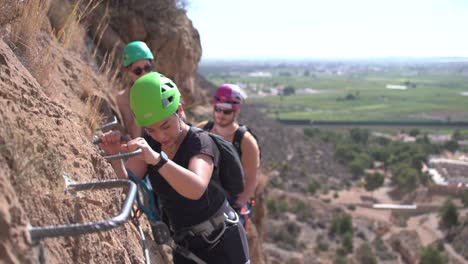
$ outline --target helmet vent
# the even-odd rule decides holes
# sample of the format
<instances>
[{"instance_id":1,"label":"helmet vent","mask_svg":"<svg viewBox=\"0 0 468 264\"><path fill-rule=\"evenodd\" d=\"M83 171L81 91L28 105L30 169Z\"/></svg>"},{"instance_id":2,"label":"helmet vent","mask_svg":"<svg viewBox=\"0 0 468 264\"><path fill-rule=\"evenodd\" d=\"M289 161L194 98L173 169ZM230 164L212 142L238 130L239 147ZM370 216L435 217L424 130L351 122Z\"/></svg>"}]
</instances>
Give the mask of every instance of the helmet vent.
<instances>
[{"instance_id":1,"label":"helmet vent","mask_svg":"<svg viewBox=\"0 0 468 264\"><path fill-rule=\"evenodd\" d=\"M168 98L163 98L162 101L163 108L165 108L169 105L170 101L169 102Z\"/></svg>"},{"instance_id":2,"label":"helmet vent","mask_svg":"<svg viewBox=\"0 0 468 264\"><path fill-rule=\"evenodd\" d=\"M173 88L175 87L170 83L164 83L164 85L163 83L161 87L162 93L163 93L167 91L172 89Z\"/></svg>"}]
</instances>

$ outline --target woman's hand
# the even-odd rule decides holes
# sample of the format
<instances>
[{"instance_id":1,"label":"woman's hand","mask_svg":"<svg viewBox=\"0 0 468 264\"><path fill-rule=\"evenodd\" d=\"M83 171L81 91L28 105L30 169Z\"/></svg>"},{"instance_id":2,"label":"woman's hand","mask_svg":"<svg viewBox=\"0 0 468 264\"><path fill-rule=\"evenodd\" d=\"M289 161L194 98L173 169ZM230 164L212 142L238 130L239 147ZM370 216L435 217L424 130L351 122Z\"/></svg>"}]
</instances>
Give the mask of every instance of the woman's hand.
<instances>
[{"instance_id":1,"label":"woman's hand","mask_svg":"<svg viewBox=\"0 0 468 264\"><path fill-rule=\"evenodd\" d=\"M121 150L121 133L118 131L110 131L100 135L99 137L101 141L100 146L102 148L106 155L111 155L118 154Z\"/></svg>"},{"instance_id":2,"label":"woman's hand","mask_svg":"<svg viewBox=\"0 0 468 264\"><path fill-rule=\"evenodd\" d=\"M139 159L150 165L154 165L159 161L160 155L160 154L154 151L148 144L144 138L140 137L139 137L127 142L126 144L122 144L122 151L128 152L132 152L138 149L142 149L142 154L136 156L133 158Z\"/></svg>"}]
</instances>

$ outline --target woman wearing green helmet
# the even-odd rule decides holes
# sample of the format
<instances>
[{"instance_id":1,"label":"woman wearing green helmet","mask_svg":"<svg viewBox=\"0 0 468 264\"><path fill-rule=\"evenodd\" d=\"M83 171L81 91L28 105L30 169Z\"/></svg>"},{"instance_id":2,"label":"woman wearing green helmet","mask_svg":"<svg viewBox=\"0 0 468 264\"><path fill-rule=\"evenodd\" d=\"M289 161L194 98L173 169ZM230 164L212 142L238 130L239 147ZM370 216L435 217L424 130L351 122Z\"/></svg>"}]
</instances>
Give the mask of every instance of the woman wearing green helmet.
<instances>
[{"instance_id":1,"label":"woman wearing green helmet","mask_svg":"<svg viewBox=\"0 0 468 264\"><path fill-rule=\"evenodd\" d=\"M249 263L248 245L243 227L238 221L238 217L229 205L223 192L210 181L212 177L216 177L217 172L214 168L219 164L219 151L207 132L187 125L178 115L180 108L180 93L177 87L171 80L156 72L152 72L136 80L130 91L130 105L137 124L145 129L145 135L123 143L119 132L108 132L100 136L102 142L101 146L108 156L122 151L129 152L141 148L142 154L128 159L125 164L121 161L112 161L112 166L120 178L127 178L127 170L131 171L135 176L142 178L148 173L152 188L158 196L164 212L169 220L170 227L174 231L176 244L183 245L197 257L208 263ZM194 263L175 250L174 254L174 263Z\"/></svg>"},{"instance_id":2,"label":"woman wearing green helmet","mask_svg":"<svg viewBox=\"0 0 468 264\"><path fill-rule=\"evenodd\" d=\"M134 41L127 44L124 50L122 58L122 63L125 68L125 71L130 78L134 82L143 75L152 72L153 68L153 63L154 57L148 46L143 41ZM122 116L124 126L127 132L134 138L138 137L143 135L143 131L135 122L134 117L130 108L129 93L130 87L118 92L116 96L117 104ZM180 117L186 120L185 112L184 112L182 107L179 112Z\"/></svg>"},{"instance_id":3,"label":"woman wearing green helmet","mask_svg":"<svg viewBox=\"0 0 468 264\"><path fill-rule=\"evenodd\" d=\"M126 74L131 78L132 82L136 81L140 77L148 73L153 71L153 63L154 57L148 46L143 41L134 41L126 44L122 57L122 63L125 68ZM130 86L125 89L118 92L116 96L117 104L122 116L124 126L129 134L134 138L141 136L143 131L136 124L130 108L129 95Z\"/></svg>"}]
</instances>

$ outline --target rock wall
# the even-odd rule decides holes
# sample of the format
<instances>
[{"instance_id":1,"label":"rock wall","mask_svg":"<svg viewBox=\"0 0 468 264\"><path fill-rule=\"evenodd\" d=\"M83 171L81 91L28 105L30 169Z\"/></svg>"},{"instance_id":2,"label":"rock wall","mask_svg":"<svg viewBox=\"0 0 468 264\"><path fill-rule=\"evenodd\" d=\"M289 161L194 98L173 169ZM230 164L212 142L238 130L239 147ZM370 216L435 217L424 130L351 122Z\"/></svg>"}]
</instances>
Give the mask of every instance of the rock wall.
<instances>
[{"instance_id":1,"label":"rock wall","mask_svg":"<svg viewBox=\"0 0 468 264\"><path fill-rule=\"evenodd\" d=\"M193 26L191 21L187 17L183 8L176 5L176 1L165 0L153 1L115 1L109 0L100 5L88 19L91 35L102 35L101 39L95 38L103 52L109 52L116 48L119 57L126 43L137 40L146 42L155 56L156 70L164 74L175 81L181 91L187 107L190 108L208 102L208 97L205 90L201 89L197 74L198 65L202 52L199 33ZM109 25L104 29L103 24Z\"/></svg>"}]
</instances>

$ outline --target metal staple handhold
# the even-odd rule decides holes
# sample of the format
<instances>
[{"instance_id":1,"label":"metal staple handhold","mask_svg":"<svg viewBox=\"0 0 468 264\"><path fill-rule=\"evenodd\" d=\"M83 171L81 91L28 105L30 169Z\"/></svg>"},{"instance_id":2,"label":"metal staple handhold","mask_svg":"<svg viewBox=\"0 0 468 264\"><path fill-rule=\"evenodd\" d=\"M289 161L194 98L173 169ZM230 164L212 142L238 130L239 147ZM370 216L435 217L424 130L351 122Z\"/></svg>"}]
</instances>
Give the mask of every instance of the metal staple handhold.
<instances>
[{"instance_id":1,"label":"metal staple handhold","mask_svg":"<svg viewBox=\"0 0 468 264\"><path fill-rule=\"evenodd\" d=\"M70 183L69 188L74 188L74 191L95 190L113 188L121 188L126 187L128 188L128 192L122 208L118 216L108 219L95 222L82 224L73 224L54 226L37 227L29 226L27 227L32 241L36 241L48 237L73 236L90 233L105 231L120 226L128 220L136 194L136 184L129 180L118 179L116 180L110 180L93 182L79 183Z\"/></svg>"}]
</instances>

